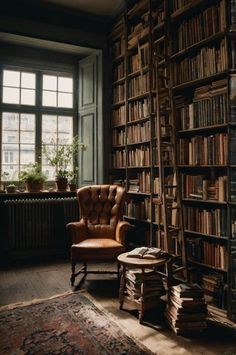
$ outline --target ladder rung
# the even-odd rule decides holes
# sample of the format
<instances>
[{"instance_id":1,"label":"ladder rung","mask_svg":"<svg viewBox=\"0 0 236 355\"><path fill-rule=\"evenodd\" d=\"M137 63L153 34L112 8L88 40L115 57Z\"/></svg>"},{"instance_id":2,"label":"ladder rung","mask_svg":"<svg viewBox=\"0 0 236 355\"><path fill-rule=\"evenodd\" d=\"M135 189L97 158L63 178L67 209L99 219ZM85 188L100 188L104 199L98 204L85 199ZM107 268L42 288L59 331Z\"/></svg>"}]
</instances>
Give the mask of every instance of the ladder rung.
<instances>
[{"instance_id":1,"label":"ladder rung","mask_svg":"<svg viewBox=\"0 0 236 355\"><path fill-rule=\"evenodd\" d=\"M179 186L177 185L164 185L165 188L177 188Z\"/></svg>"}]
</instances>

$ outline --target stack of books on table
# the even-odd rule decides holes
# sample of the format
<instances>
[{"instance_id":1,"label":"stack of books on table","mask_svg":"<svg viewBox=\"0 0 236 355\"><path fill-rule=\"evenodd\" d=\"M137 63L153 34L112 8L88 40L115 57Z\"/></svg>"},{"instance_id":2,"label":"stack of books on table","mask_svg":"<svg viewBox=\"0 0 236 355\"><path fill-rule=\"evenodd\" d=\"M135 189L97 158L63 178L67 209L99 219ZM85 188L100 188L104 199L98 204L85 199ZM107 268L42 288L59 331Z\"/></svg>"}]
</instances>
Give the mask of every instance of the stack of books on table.
<instances>
[{"instance_id":1,"label":"stack of books on table","mask_svg":"<svg viewBox=\"0 0 236 355\"><path fill-rule=\"evenodd\" d=\"M146 269L144 274L140 269L130 269L126 271L126 295L130 298L139 301L143 298L143 300L152 302L159 301L160 297L165 294L165 290L163 284L162 277L158 274L152 269Z\"/></svg>"},{"instance_id":2,"label":"stack of books on table","mask_svg":"<svg viewBox=\"0 0 236 355\"><path fill-rule=\"evenodd\" d=\"M178 284L180 285L173 286L170 293L167 306L165 313L165 318L167 323L172 330L177 334L183 334L199 332L204 330L207 326L206 320L207 316L207 305L204 298L204 293L202 289L199 285L195 284Z\"/></svg>"}]
</instances>

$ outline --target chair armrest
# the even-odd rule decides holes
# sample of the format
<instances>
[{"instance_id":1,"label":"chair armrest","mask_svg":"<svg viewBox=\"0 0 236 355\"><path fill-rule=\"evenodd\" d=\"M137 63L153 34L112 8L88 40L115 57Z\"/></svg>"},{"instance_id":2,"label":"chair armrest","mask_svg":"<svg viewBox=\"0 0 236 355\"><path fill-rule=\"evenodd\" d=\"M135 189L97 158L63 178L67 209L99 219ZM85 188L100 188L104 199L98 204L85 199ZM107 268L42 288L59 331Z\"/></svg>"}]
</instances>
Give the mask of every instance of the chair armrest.
<instances>
[{"instance_id":1,"label":"chair armrest","mask_svg":"<svg viewBox=\"0 0 236 355\"><path fill-rule=\"evenodd\" d=\"M83 221L82 220L78 222L72 222L67 224L66 227L70 234L72 239L72 244L76 244L80 242L85 239L86 239L87 235L88 235L87 228Z\"/></svg>"},{"instance_id":2,"label":"chair armrest","mask_svg":"<svg viewBox=\"0 0 236 355\"><path fill-rule=\"evenodd\" d=\"M116 227L116 232L115 237L116 241L123 245L124 245L125 239L126 234L127 230L132 229L133 227L129 222L125 221L119 221Z\"/></svg>"}]
</instances>

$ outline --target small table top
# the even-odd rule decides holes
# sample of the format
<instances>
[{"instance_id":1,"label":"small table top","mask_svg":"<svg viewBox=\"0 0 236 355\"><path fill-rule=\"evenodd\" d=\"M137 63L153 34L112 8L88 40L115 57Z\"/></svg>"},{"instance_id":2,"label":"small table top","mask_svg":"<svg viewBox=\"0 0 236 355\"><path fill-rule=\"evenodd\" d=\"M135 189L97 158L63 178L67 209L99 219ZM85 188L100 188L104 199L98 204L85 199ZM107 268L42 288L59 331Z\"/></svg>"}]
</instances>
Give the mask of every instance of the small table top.
<instances>
[{"instance_id":1,"label":"small table top","mask_svg":"<svg viewBox=\"0 0 236 355\"><path fill-rule=\"evenodd\" d=\"M162 258L158 259L153 259L139 258L126 256L130 253L126 252L119 255L117 259L123 265L127 266L143 268L147 267L153 267L160 266L166 264L167 260L167 259Z\"/></svg>"}]
</instances>

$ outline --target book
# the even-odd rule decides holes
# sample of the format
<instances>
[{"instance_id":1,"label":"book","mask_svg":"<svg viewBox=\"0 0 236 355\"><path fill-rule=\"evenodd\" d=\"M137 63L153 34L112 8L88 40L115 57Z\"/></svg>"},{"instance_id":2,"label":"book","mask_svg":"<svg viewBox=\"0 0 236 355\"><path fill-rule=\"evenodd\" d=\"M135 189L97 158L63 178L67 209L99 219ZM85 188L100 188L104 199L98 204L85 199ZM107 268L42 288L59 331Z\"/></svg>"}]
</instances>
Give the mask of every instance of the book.
<instances>
[{"instance_id":1,"label":"book","mask_svg":"<svg viewBox=\"0 0 236 355\"><path fill-rule=\"evenodd\" d=\"M182 284L184 283L177 285L172 287L172 289L171 291L173 295L183 298L189 298L191 297L202 298L204 295L203 289L197 284Z\"/></svg>"},{"instance_id":2,"label":"book","mask_svg":"<svg viewBox=\"0 0 236 355\"><path fill-rule=\"evenodd\" d=\"M127 256L130 257L142 258L147 259L158 259L161 254L161 249L152 247L148 248L149 247L138 247L140 248L135 248L135 249L129 252Z\"/></svg>"}]
</instances>

